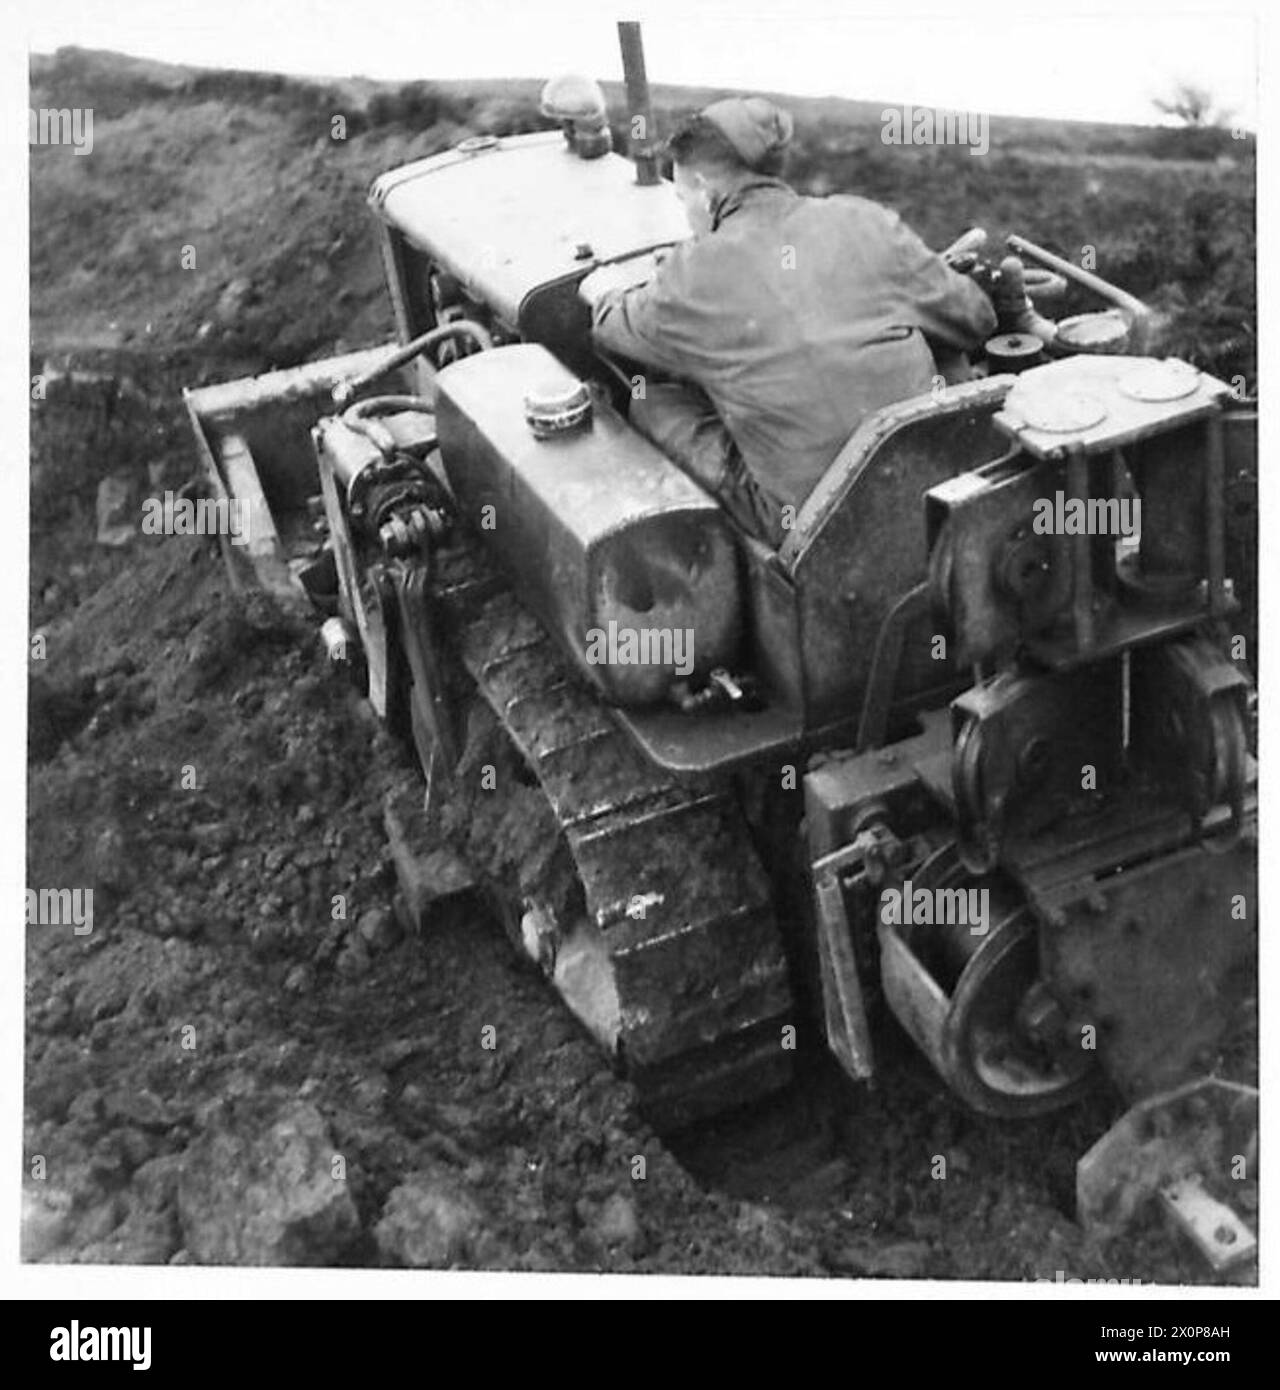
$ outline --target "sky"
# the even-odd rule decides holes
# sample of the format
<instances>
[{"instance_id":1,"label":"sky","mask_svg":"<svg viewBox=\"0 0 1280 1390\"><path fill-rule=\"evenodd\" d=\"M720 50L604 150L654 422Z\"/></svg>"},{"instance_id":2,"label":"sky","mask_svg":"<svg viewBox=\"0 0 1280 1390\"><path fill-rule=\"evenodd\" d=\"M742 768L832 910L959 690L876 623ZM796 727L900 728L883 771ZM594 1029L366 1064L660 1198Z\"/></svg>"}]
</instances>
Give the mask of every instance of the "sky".
<instances>
[{"instance_id":1,"label":"sky","mask_svg":"<svg viewBox=\"0 0 1280 1390\"><path fill-rule=\"evenodd\" d=\"M1248 129L1257 129L1255 20L1251 10L1227 7L1188 9L1157 0L1136 0L1107 6L1020 0L1015 14L881 0L834 4L829 0L649 0L645 3L574 0L384 0L368 5L338 0L43 0L8 25L9 34L25 30L29 47L46 52L65 44L107 48L170 61L328 76L356 75L397 80L508 76L544 77L569 69L608 79L622 76L614 19L641 19L650 81L794 92L979 112L1148 123L1163 120L1151 102L1183 79L1204 87Z\"/></svg>"}]
</instances>

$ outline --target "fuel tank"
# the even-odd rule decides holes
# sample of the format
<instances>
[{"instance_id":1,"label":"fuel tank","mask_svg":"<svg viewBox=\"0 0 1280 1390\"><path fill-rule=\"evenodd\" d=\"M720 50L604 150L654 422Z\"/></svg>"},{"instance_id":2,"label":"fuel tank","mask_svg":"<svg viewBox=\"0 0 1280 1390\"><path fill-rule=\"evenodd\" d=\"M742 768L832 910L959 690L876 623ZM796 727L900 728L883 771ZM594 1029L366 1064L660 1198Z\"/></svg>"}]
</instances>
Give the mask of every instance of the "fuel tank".
<instances>
[{"instance_id":1,"label":"fuel tank","mask_svg":"<svg viewBox=\"0 0 1280 1390\"><path fill-rule=\"evenodd\" d=\"M526 399L570 397L576 378L541 345L524 343L481 352L446 366L437 376L437 427L446 474L467 528L481 537L512 581L517 596L561 643L578 670L615 704L638 707L663 700L674 683L735 662L741 640L742 614L736 548L730 524L716 502L628 424L596 390L586 420L557 432L535 431L526 417Z\"/></svg>"}]
</instances>

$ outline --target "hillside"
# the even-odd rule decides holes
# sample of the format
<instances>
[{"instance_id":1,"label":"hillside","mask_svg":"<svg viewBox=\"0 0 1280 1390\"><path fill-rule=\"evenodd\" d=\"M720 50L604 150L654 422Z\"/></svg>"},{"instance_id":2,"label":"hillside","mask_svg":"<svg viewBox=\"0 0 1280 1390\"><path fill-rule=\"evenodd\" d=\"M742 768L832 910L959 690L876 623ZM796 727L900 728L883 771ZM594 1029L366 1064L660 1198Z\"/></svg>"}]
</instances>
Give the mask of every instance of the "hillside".
<instances>
[{"instance_id":1,"label":"hillside","mask_svg":"<svg viewBox=\"0 0 1280 1390\"><path fill-rule=\"evenodd\" d=\"M446 147L470 132L524 132L549 124L537 113L537 82L380 84L362 80L323 84L267 74L205 71L65 48L32 62L31 107L91 107L95 113L95 155L79 159L56 147L32 148L33 341L38 349L94 343L187 355L200 375L286 364L384 336L391 327L363 200L369 181L386 168ZM1098 272L1174 314L1169 349L1227 377L1240 372L1252 384L1255 368L1255 210L1253 141L1232 142L1229 133L991 117L990 153L974 158L965 147L895 147L882 144L879 103L780 97L796 113L797 133L790 174L805 192L859 192L893 205L933 244L944 245L968 225L984 225L994 237L1015 230L1074 260L1091 246ZM722 92L657 86L654 101L660 127ZM617 83L604 84L622 149L624 103ZM195 268L182 269L182 247L195 248ZM344 120L346 139L331 139L335 116Z\"/></svg>"}]
</instances>

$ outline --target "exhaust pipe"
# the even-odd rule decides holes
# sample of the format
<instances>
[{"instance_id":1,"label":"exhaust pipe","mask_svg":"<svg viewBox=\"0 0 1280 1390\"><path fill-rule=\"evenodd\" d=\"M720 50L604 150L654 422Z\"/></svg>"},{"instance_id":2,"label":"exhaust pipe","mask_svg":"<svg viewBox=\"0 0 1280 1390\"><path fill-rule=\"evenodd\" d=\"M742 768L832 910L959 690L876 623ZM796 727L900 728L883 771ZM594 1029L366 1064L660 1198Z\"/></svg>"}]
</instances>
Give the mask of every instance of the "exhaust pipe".
<instances>
[{"instance_id":1,"label":"exhaust pipe","mask_svg":"<svg viewBox=\"0 0 1280 1390\"><path fill-rule=\"evenodd\" d=\"M649 87L646 74L640 23L633 21L619 21L617 25L622 56L630 121L630 153L636 167L636 183L642 185L654 185L660 182Z\"/></svg>"}]
</instances>

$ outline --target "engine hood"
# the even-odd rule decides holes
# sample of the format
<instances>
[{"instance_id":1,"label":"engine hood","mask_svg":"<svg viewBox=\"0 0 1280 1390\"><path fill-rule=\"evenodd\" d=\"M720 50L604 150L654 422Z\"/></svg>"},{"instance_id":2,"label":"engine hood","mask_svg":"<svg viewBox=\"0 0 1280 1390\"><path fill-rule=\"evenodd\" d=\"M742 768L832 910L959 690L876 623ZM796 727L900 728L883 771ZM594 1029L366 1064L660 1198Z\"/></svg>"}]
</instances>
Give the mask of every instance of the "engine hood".
<instances>
[{"instance_id":1,"label":"engine hood","mask_svg":"<svg viewBox=\"0 0 1280 1390\"><path fill-rule=\"evenodd\" d=\"M633 163L614 153L586 161L572 152L559 131L512 137L475 137L448 151L385 173L370 187L369 202L376 215L456 277L470 294L514 327L527 297L546 285L585 274L596 264L623 258L686 239L691 233L672 185L665 180L650 186L637 185Z\"/></svg>"}]
</instances>

